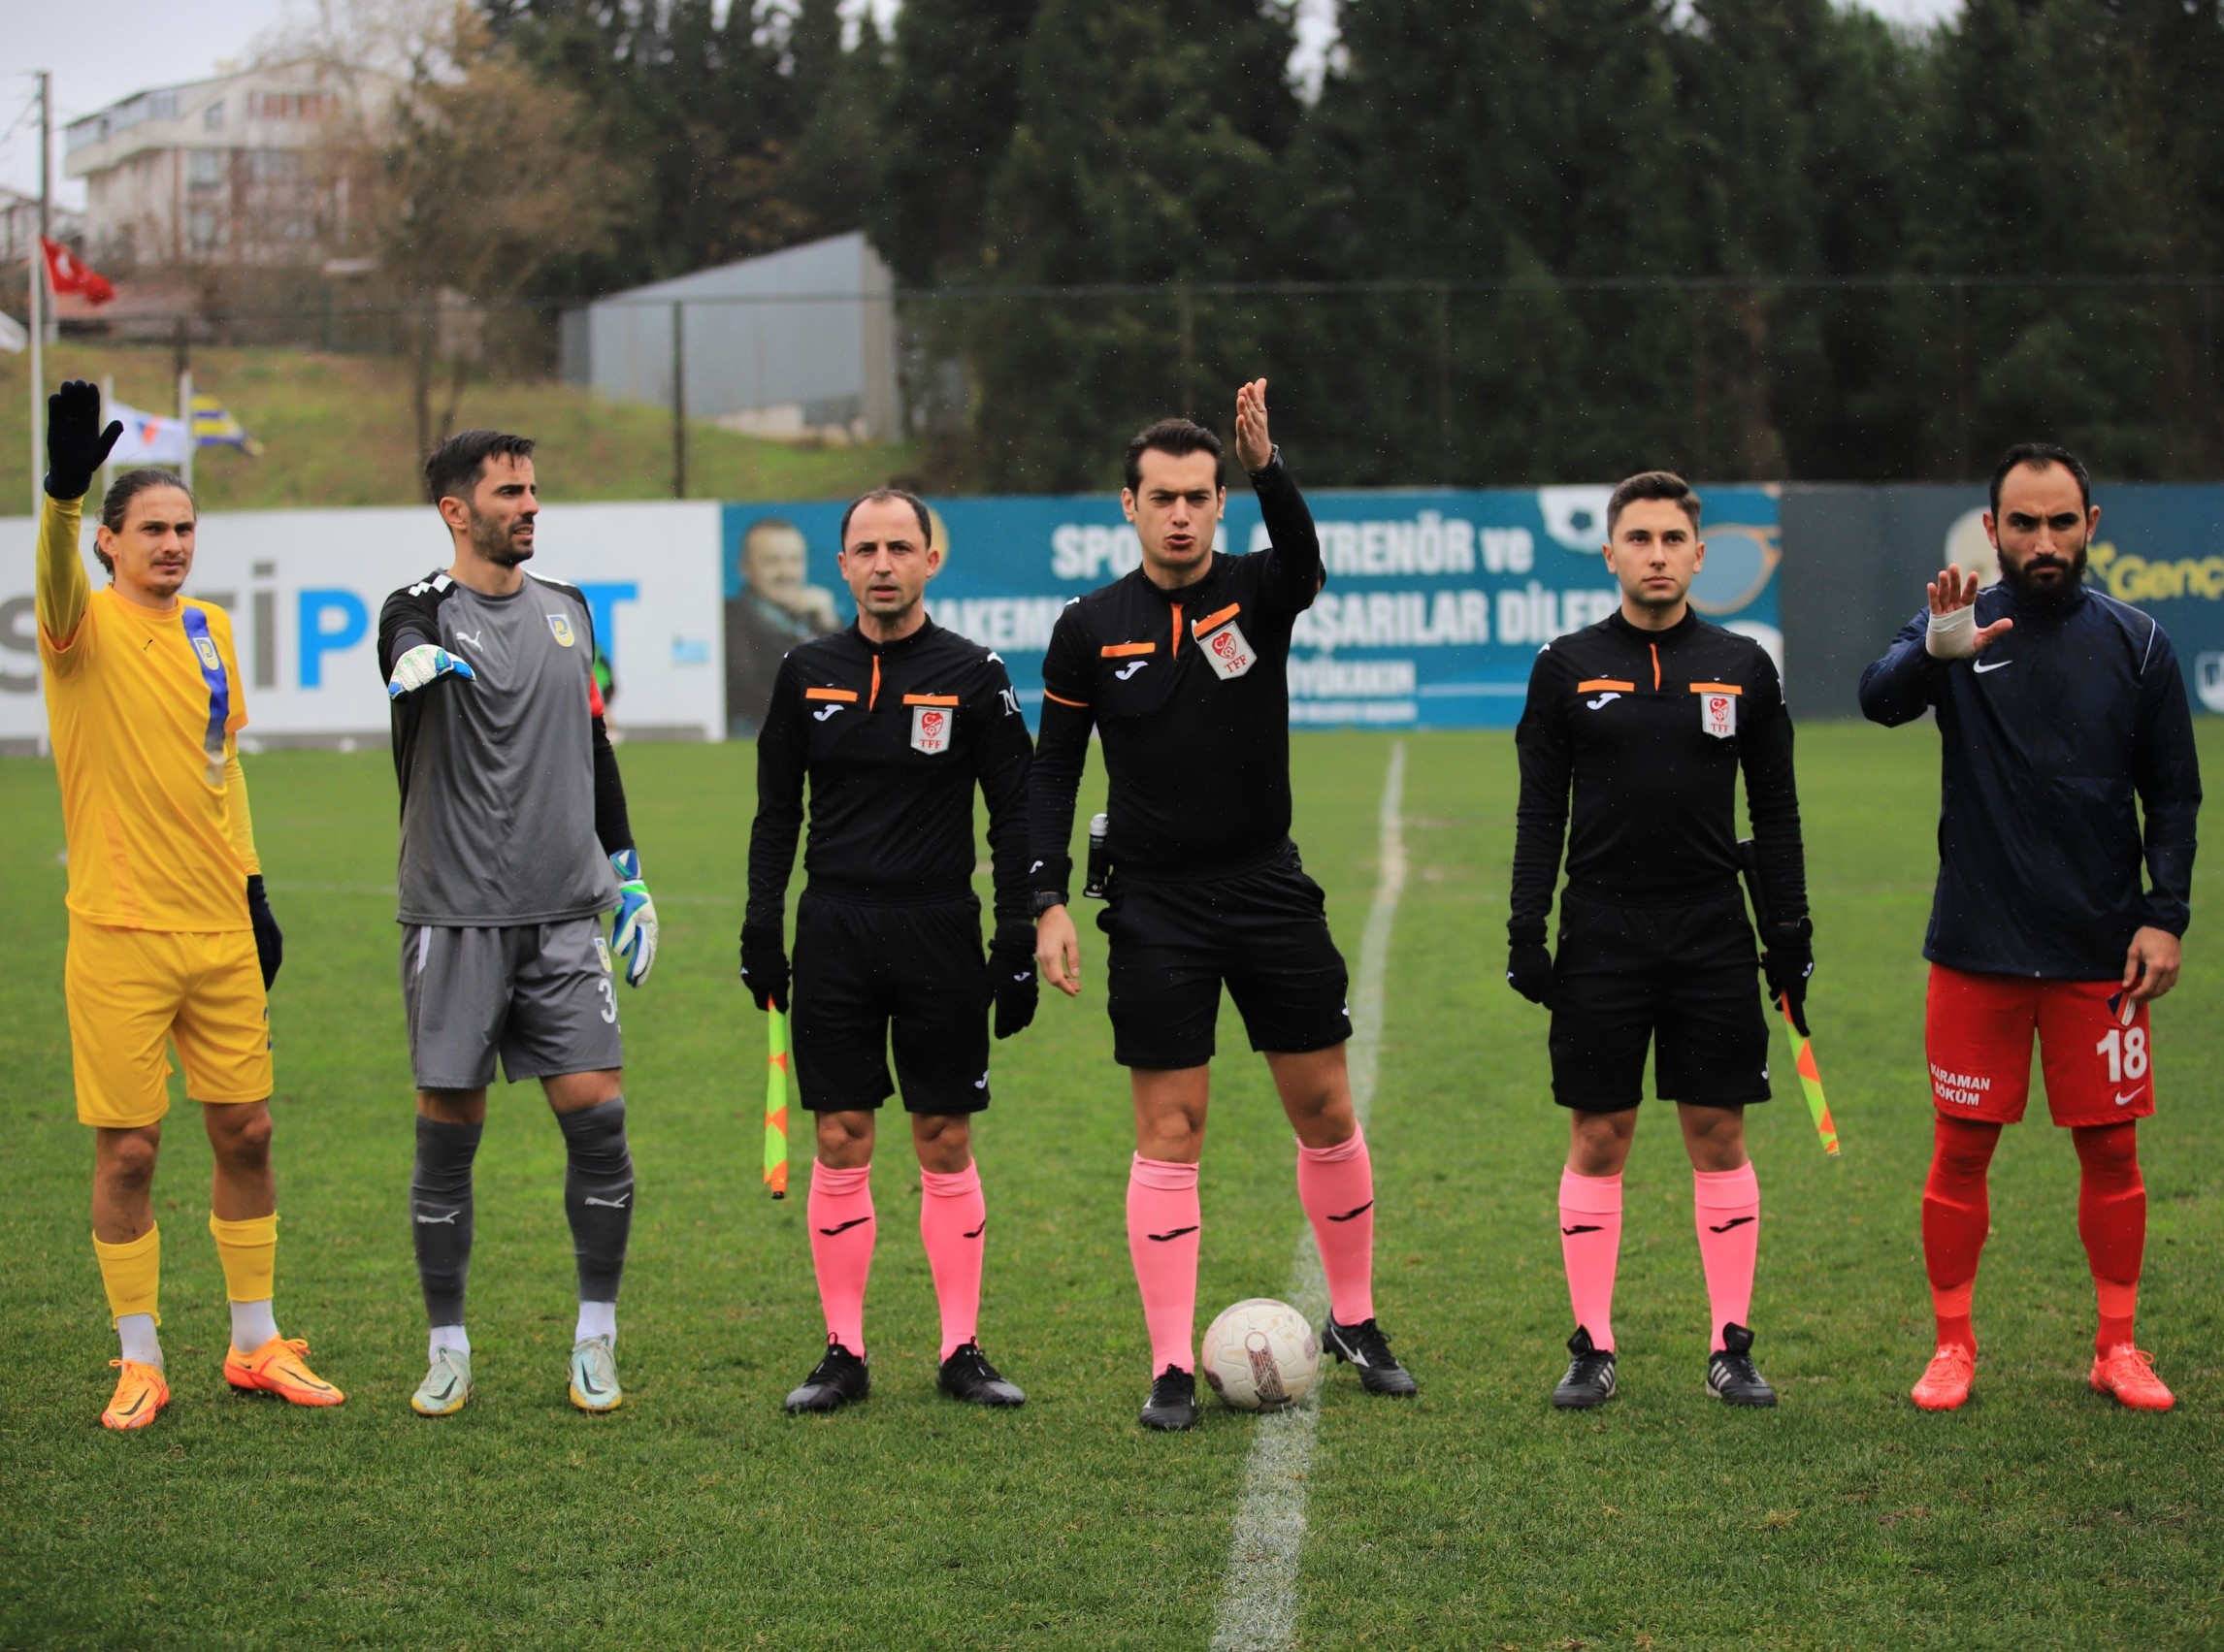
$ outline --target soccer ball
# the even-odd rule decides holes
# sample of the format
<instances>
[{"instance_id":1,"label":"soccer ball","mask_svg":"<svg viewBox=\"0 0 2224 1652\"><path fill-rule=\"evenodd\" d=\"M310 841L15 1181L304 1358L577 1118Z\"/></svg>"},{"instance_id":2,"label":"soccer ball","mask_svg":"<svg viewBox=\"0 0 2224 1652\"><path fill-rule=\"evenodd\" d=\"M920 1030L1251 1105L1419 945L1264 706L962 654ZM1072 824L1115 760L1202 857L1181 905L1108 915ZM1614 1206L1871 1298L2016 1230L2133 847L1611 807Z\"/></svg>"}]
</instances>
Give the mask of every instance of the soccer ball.
<instances>
[{"instance_id":1,"label":"soccer ball","mask_svg":"<svg viewBox=\"0 0 2224 1652\"><path fill-rule=\"evenodd\" d=\"M1256 1298L1238 1302L1222 1312L1207 1329L1202 1342L1200 1371L1206 1381L1226 1406L1239 1410L1277 1410L1298 1403L1313 1391L1319 1379L1322 1352L1319 1335L1295 1308L1275 1299Z\"/></svg>"}]
</instances>

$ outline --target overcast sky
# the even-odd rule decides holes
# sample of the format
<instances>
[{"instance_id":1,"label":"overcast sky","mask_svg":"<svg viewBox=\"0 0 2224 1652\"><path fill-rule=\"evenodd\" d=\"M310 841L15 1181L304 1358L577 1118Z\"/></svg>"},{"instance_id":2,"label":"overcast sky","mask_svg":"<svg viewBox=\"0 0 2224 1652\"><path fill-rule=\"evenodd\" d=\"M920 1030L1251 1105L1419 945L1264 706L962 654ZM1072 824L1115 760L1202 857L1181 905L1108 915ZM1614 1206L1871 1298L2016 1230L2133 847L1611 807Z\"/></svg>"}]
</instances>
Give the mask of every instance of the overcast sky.
<instances>
[{"instance_id":1,"label":"overcast sky","mask_svg":"<svg viewBox=\"0 0 2224 1652\"><path fill-rule=\"evenodd\" d=\"M59 201L82 206L83 186L63 175L61 129L69 121L144 89L204 78L246 57L253 43L277 26L285 15L283 0L198 0L186 6L172 0L104 0L96 7L15 0L0 43L0 183L29 192L38 186L38 146L30 72L44 67L54 72L54 182ZM1897 20L1925 21L1955 11L1959 0L1860 0L1872 9ZM1303 0L1304 34L1316 58L1332 0ZM893 0L873 0L876 11L893 11Z\"/></svg>"}]
</instances>

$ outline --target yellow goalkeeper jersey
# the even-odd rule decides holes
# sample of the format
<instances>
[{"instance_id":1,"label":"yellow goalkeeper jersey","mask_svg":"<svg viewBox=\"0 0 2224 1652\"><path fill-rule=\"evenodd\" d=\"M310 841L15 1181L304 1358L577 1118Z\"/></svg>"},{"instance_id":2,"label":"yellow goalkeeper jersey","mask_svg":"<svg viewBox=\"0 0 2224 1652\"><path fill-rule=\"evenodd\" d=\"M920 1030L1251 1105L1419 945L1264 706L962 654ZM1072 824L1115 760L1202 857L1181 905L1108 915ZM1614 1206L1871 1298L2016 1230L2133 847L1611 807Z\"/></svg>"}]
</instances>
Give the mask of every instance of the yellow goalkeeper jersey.
<instances>
[{"instance_id":1,"label":"yellow goalkeeper jersey","mask_svg":"<svg viewBox=\"0 0 2224 1652\"><path fill-rule=\"evenodd\" d=\"M80 551L80 503L48 498L43 507L36 598L45 690L68 848L68 907L77 917L97 924L147 930L211 932L248 929L245 879L258 870L234 736L247 720L229 616L213 605L184 599L166 614L137 607L108 589L90 591Z\"/></svg>"}]
</instances>

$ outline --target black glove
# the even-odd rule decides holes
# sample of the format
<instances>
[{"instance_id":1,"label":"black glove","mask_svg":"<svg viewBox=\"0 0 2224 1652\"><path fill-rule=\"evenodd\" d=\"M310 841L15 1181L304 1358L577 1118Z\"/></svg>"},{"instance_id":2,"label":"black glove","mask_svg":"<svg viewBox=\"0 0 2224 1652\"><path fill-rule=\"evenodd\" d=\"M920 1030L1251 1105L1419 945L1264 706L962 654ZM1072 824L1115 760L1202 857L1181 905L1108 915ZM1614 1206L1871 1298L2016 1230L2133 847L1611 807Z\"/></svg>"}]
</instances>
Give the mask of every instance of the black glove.
<instances>
[{"instance_id":1,"label":"black glove","mask_svg":"<svg viewBox=\"0 0 2224 1652\"><path fill-rule=\"evenodd\" d=\"M246 879L246 902L259 963L266 991L272 987L282 963L283 937L268 903L263 877L256 873Z\"/></svg>"},{"instance_id":2,"label":"black glove","mask_svg":"<svg viewBox=\"0 0 2224 1652\"><path fill-rule=\"evenodd\" d=\"M1508 982L1518 993L1534 1003L1547 1006L1554 983L1554 964L1550 952L1541 941L1511 945L1506 975Z\"/></svg>"},{"instance_id":3,"label":"black glove","mask_svg":"<svg viewBox=\"0 0 2224 1652\"><path fill-rule=\"evenodd\" d=\"M1760 960L1772 1000L1782 1003L1801 1037L1811 1036L1803 1009L1808 985L1815 968L1811 922L1803 918L1795 923L1773 925L1773 932L1763 937L1767 944Z\"/></svg>"},{"instance_id":4,"label":"black glove","mask_svg":"<svg viewBox=\"0 0 2224 1652\"><path fill-rule=\"evenodd\" d=\"M1032 924L999 923L990 948L985 968L984 986L989 1001L995 1005L995 1035L999 1041L1018 1034L1032 1022L1039 1003L1039 991Z\"/></svg>"},{"instance_id":5,"label":"black glove","mask_svg":"<svg viewBox=\"0 0 2224 1652\"><path fill-rule=\"evenodd\" d=\"M123 432L120 422L111 422L103 432L100 427L100 391L88 381L72 380L64 382L48 400L47 443L49 468L45 482L46 493L58 500L80 499L89 491L93 479ZM275 974L275 962L265 972Z\"/></svg>"},{"instance_id":6,"label":"black glove","mask_svg":"<svg viewBox=\"0 0 2224 1652\"><path fill-rule=\"evenodd\" d=\"M789 963L783 949L782 922L777 918L765 923L745 923L740 932L740 978L761 1010L787 1011L790 978Z\"/></svg>"}]
</instances>

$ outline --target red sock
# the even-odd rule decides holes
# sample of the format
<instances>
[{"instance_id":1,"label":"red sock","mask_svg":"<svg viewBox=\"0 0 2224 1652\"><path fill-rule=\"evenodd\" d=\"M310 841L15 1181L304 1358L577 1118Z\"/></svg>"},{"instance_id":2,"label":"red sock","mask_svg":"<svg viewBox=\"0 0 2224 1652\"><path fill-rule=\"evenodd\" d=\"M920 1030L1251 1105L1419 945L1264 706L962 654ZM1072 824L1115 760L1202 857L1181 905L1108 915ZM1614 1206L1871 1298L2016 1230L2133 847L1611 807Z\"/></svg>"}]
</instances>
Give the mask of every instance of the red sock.
<instances>
[{"instance_id":1,"label":"red sock","mask_svg":"<svg viewBox=\"0 0 2224 1652\"><path fill-rule=\"evenodd\" d=\"M1362 1132L1357 1129L1349 1140L1325 1150L1298 1146L1296 1180L1301 1204L1311 1222L1327 1284L1331 1313L1340 1325L1357 1326L1375 1316L1371 1293L1373 1253L1374 1195L1370 1157Z\"/></svg>"},{"instance_id":2,"label":"red sock","mask_svg":"<svg viewBox=\"0 0 2224 1652\"><path fill-rule=\"evenodd\" d=\"M1933 1298L1937 1345L1976 1348L1971 1305L1980 1255L1990 1226L1986 1173L2001 1132L1999 1124L1942 1117L1935 1118L1934 1156L1923 1193L1921 1226L1926 1265Z\"/></svg>"},{"instance_id":3,"label":"red sock","mask_svg":"<svg viewBox=\"0 0 2224 1652\"><path fill-rule=\"evenodd\" d=\"M1152 1345L1152 1370L1155 1377L1170 1367L1194 1372L1194 1325L1201 1216L1197 1165L1145 1159L1138 1152L1133 1159L1127 1202L1128 1243Z\"/></svg>"},{"instance_id":4,"label":"red sock","mask_svg":"<svg viewBox=\"0 0 2224 1652\"><path fill-rule=\"evenodd\" d=\"M862 1329L864 1303L877 1228L869 1185L869 1166L838 1170L814 1160L806 1211L814 1267L830 1341L862 1357L866 1351Z\"/></svg>"},{"instance_id":5,"label":"red sock","mask_svg":"<svg viewBox=\"0 0 2224 1652\"><path fill-rule=\"evenodd\" d=\"M2099 1308L2097 1351L2133 1344L2138 1282L2142 1270L2145 1233L2146 1197L2136 1150L2136 1125L2128 1120L2120 1124L2073 1128L2073 1139L2081 1163L2078 1225L2095 1279Z\"/></svg>"},{"instance_id":6,"label":"red sock","mask_svg":"<svg viewBox=\"0 0 2224 1652\"><path fill-rule=\"evenodd\" d=\"M1587 1177L1564 1168L1559 1188L1560 1231L1571 1303L1578 1326L1587 1332L1595 1348L1611 1352L1616 1346L1611 1317L1622 1224L1623 1184L1621 1175Z\"/></svg>"},{"instance_id":7,"label":"red sock","mask_svg":"<svg viewBox=\"0 0 2224 1652\"><path fill-rule=\"evenodd\" d=\"M934 1282L941 1321L941 1358L946 1360L960 1345L976 1340L985 1242L985 1202L976 1164L969 1161L964 1170L952 1174L922 1170L921 1236Z\"/></svg>"},{"instance_id":8,"label":"red sock","mask_svg":"<svg viewBox=\"0 0 2224 1652\"><path fill-rule=\"evenodd\" d=\"M1747 1325L1757 1257L1759 1196L1756 1174L1750 1161L1735 1170L1714 1172L1693 1170L1695 1224L1711 1306L1713 1350L1724 1348L1723 1327L1728 1324Z\"/></svg>"}]
</instances>

